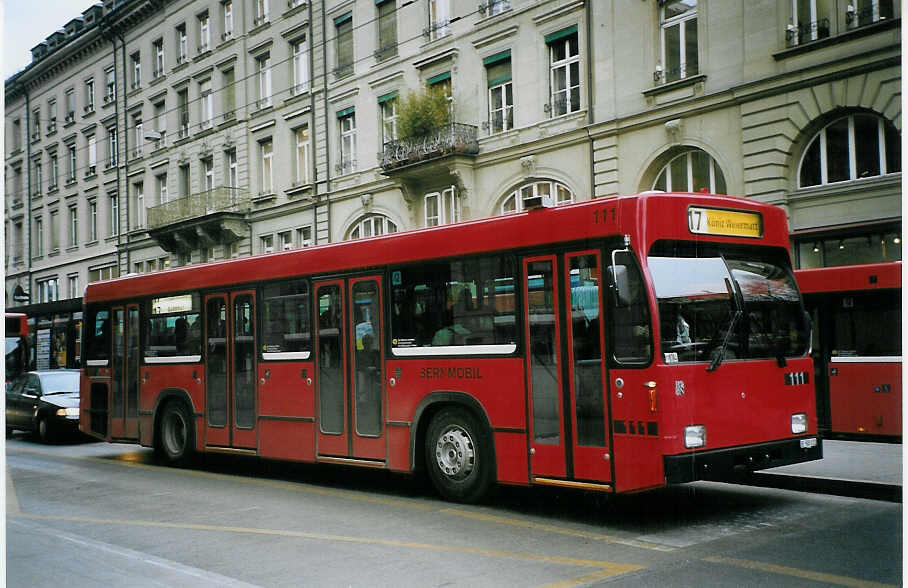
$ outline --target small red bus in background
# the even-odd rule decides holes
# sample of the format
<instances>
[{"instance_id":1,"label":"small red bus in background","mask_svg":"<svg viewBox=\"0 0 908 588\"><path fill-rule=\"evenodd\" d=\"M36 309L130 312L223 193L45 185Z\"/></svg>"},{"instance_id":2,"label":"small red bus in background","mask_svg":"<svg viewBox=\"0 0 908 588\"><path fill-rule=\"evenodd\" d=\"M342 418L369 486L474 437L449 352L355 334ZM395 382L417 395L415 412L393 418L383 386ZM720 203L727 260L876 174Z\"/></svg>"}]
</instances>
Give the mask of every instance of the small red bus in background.
<instances>
[{"instance_id":1,"label":"small red bus in background","mask_svg":"<svg viewBox=\"0 0 908 588\"><path fill-rule=\"evenodd\" d=\"M5 314L5 345L6 349L5 378L7 384L28 369L29 360L28 345L28 336L29 332L27 316L21 313L6 313Z\"/></svg>"},{"instance_id":2,"label":"small red bus in background","mask_svg":"<svg viewBox=\"0 0 908 588\"><path fill-rule=\"evenodd\" d=\"M819 427L825 435L874 436L900 440L902 435L901 289L901 262L883 263L798 270L795 274L814 325L813 353L816 376Z\"/></svg>"},{"instance_id":3,"label":"small red bus in background","mask_svg":"<svg viewBox=\"0 0 908 588\"><path fill-rule=\"evenodd\" d=\"M181 461L194 452L223 452L299 461L339 463L405 472L426 471L443 497L460 501L477 501L493 483L548 485L626 493L701 479L726 480L739 472L820 459L807 318L791 267L786 217L781 209L742 198L710 195L650 193L554 207L531 201L524 212L444 226L200 265L88 284L84 296L84 353L80 429L110 442L135 442L154 447L166 460Z\"/></svg>"}]
</instances>

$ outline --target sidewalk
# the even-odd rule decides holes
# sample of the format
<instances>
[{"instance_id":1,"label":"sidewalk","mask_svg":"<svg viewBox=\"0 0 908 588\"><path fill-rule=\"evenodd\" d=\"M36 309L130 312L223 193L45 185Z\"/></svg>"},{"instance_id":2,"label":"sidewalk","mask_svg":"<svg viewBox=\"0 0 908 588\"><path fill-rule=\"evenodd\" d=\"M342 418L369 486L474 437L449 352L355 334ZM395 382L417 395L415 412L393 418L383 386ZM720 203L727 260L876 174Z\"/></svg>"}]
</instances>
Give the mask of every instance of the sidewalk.
<instances>
[{"instance_id":1,"label":"sidewalk","mask_svg":"<svg viewBox=\"0 0 908 588\"><path fill-rule=\"evenodd\" d=\"M902 444L896 444L853 441L823 440L824 459L820 460L758 471L754 475L755 481L761 485L808 491L888 500L901 501L902 489Z\"/></svg>"}]
</instances>

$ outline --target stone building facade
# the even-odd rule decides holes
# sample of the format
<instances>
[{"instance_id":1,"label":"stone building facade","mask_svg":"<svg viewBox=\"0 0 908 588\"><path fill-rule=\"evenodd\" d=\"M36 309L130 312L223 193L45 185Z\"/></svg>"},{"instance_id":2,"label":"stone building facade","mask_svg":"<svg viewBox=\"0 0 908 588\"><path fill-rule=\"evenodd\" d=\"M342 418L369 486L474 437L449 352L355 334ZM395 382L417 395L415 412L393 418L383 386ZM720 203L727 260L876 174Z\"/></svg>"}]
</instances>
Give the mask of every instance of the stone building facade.
<instances>
[{"instance_id":1,"label":"stone building facade","mask_svg":"<svg viewBox=\"0 0 908 588\"><path fill-rule=\"evenodd\" d=\"M32 50L32 64L6 81L5 153L6 307L80 297L85 284L96 279L514 212L528 196L549 195L556 204L651 190L724 192L782 205L788 210L797 265L805 267L900 259L901 187L900 4L891 0L472 0L107 0L92 6ZM397 113L408 93L428 84L448 95L453 122L418 140L397 135Z\"/></svg>"}]
</instances>

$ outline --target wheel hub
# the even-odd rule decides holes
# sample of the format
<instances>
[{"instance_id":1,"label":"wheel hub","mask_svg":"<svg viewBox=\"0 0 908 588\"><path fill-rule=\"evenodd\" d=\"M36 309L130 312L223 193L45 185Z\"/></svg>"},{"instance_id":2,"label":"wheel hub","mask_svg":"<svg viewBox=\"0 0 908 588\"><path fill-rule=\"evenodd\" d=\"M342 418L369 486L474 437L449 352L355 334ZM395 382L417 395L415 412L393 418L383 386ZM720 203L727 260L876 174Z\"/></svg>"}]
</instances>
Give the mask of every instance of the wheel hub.
<instances>
[{"instance_id":1,"label":"wheel hub","mask_svg":"<svg viewBox=\"0 0 908 588\"><path fill-rule=\"evenodd\" d=\"M437 440L435 453L438 466L442 473L451 478L458 479L466 478L473 470L475 462L474 444L468 433L460 427L452 426L445 430Z\"/></svg>"}]
</instances>

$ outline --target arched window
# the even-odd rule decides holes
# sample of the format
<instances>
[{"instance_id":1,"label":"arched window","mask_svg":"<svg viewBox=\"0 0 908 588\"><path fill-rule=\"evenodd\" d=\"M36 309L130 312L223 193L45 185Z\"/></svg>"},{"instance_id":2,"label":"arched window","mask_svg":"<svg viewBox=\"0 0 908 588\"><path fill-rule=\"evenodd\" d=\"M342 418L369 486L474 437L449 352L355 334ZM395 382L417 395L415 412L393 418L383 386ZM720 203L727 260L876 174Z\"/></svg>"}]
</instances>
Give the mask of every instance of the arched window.
<instances>
[{"instance_id":1,"label":"arched window","mask_svg":"<svg viewBox=\"0 0 908 588\"><path fill-rule=\"evenodd\" d=\"M398 231L397 225L387 217L383 215L376 214L360 218L357 222L353 224L349 230L347 239L350 240L380 235L388 233L394 233Z\"/></svg>"},{"instance_id":2,"label":"arched window","mask_svg":"<svg viewBox=\"0 0 908 588\"><path fill-rule=\"evenodd\" d=\"M706 192L718 194L727 194L727 188L725 179L720 167L710 155L703 150L694 148L684 152L672 158L660 171L651 189L669 192Z\"/></svg>"},{"instance_id":3,"label":"arched window","mask_svg":"<svg viewBox=\"0 0 908 588\"><path fill-rule=\"evenodd\" d=\"M504 214L518 212L523 210L523 203L525 199L540 196L546 196L551 197L555 205L559 205L573 202L574 198L572 192L564 185L558 182L550 181L536 181L522 186L508 195L501 204L499 213Z\"/></svg>"},{"instance_id":4,"label":"arched window","mask_svg":"<svg viewBox=\"0 0 908 588\"><path fill-rule=\"evenodd\" d=\"M799 188L808 187L883 175L901 171L900 134L893 125L878 115L868 113L844 116L832 122L823 128L813 137L804 153L799 169Z\"/></svg>"}]
</instances>

